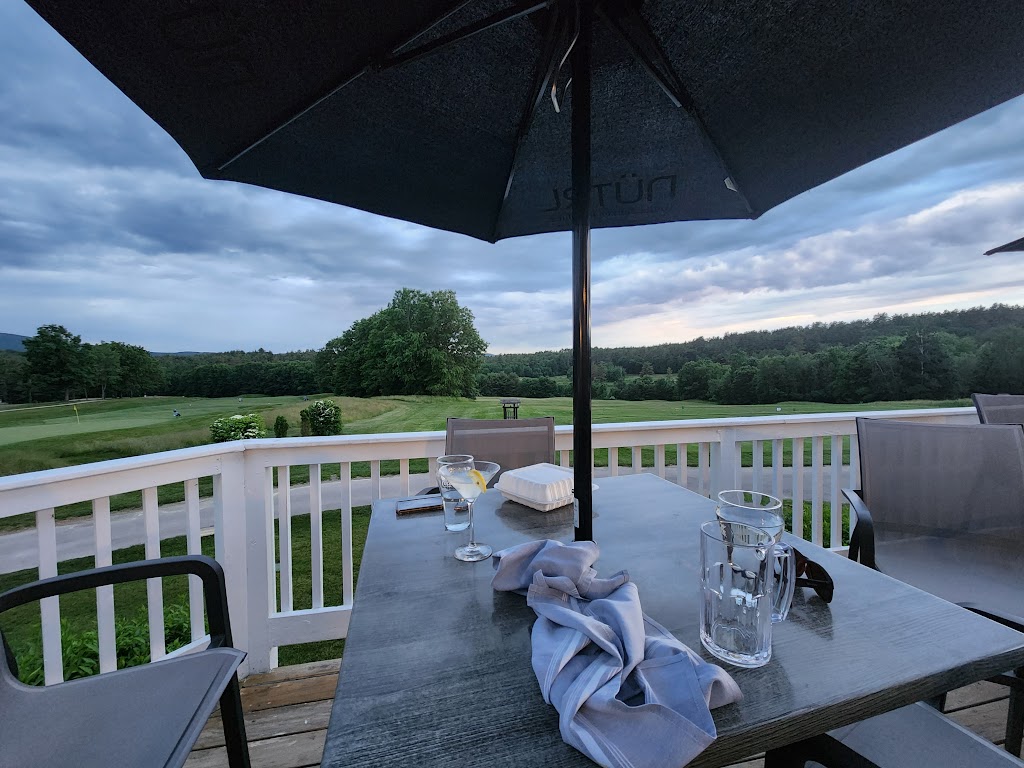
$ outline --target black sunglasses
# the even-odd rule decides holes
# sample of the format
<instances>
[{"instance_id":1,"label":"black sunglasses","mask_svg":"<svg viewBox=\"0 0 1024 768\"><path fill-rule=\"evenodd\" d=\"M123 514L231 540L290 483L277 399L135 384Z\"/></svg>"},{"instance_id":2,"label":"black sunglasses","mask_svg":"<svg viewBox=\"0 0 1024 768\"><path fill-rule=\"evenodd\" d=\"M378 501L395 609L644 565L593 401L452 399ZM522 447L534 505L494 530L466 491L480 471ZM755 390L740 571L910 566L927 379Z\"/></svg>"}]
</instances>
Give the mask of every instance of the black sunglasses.
<instances>
[{"instance_id":1,"label":"black sunglasses","mask_svg":"<svg viewBox=\"0 0 1024 768\"><path fill-rule=\"evenodd\" d=\"M794 548L793 553L795 560L795 587L812 588L819 597L826 603L830 603L834 595L834 583L827 571L819 564L807 558Z\"/></svg>"}]
</instances>

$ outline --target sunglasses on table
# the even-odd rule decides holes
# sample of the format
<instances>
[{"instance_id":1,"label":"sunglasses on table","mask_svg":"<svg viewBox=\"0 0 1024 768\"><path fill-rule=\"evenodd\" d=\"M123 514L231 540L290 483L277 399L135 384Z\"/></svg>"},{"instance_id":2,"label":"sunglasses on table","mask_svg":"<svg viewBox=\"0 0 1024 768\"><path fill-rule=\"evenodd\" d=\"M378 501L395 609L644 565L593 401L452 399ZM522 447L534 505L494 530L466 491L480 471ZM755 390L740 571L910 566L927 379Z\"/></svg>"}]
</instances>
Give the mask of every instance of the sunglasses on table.
<instances>
[{"instance_id":1,"label":"sunglasses on table","mask_svg":"<svg viewBox=\"0 0 1024 768\"><path fill-rule=\"evenodd\" d=\"M795 586L813 589L818 596L826 603L830 603L834 595L834 584L832 579L825 569L819 564L807 558L795 548L792 549L795 560Z\"/></svg>"}]
</instances>

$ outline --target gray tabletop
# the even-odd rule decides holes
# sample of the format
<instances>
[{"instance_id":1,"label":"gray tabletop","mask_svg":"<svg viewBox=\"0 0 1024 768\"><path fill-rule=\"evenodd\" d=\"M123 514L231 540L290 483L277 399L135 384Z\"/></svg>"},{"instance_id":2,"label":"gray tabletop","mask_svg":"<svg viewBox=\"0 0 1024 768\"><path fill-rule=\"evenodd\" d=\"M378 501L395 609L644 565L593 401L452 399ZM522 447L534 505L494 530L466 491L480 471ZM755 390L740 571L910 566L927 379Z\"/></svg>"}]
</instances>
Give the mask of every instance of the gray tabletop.
<instances>
[{"instance_id":1,"label":"gray tabletop","mask_svg":"<svg viewBox=\"0 0 1024 768\"><path fill-rule=\"evenodd\" d=\"M375 503L323 758L322 766L587 766L593 763L560 740L556 710L543 702L531 667L530 630L536 616L521 596L491 590L492 561L461 563L451 555L467 536L444 531L440 512L397 518L392 500ZM714 710L719 739L690 765L719 766L1024 665L1024 636L806 542L798 542L802 552L826 567L836 583L835 599L827 606L809 590L799 590L789 620L774 629L772 662L752 671L726 666L744 692L744 701ZM710 661L698 638L698 524L714 517L714 502L654 476L644 474L601 479L594 495L594 536L602 551L596 570L603 576L625 568L636 583L645 612ZM477 501L477 539L498 549L538 538L572 541L571 507L542 514L508 501L492 489Z\"/></svg>"}]
</instances>

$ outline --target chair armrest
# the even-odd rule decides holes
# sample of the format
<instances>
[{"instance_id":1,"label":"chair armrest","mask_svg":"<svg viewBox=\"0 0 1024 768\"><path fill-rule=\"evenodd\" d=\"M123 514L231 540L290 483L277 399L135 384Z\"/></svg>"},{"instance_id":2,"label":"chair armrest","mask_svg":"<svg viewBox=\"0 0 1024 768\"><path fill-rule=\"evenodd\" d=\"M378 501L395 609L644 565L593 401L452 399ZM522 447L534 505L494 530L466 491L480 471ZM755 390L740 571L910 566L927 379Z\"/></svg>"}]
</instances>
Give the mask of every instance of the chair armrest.
<instances>
[{"instance_id":1,"label":"chair armrest","mask_svg":"<svg viewBox=\"0 0 1024 768\"><path fill-rule=\"evenodd\" d=\"M859 491L854 489L844 488L842 492L849 502L852 514L856 516L856 524L850 537L849 557L869 567L876 569L873 524L870 512L862 498Z\"/></svg>"},{"instance_id":2,"label":"chair armrest","mask_svg":"<svg viewBox=\"0 0 1024 768\"><path fill-rule=\"evenodd\" d=\"M198 576L202 579L212 646L233 646L228 613L224 573L220 564L211 558L200 555L187 555L113 565L57 576L16 587L0 595L0 612L45 598L98 587L154 578L189 574Z\"/></svg>"}]
</instances>

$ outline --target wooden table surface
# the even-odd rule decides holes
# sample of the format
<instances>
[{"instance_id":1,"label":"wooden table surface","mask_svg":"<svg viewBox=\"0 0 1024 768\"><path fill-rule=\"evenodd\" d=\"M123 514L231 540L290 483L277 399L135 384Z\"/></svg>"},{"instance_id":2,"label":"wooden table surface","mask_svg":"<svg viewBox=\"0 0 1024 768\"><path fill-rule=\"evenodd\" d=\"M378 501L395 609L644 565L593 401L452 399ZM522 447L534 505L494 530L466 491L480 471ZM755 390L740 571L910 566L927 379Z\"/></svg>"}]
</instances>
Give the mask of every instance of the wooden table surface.
<instances>
[{"instance_id":1,"label":"wooden table surface","mask_svg":"<svg viewBox=\"0 0 1024 768\"><path fill-rule=\"evenodd\" d=\"M326 766L588 766L594 763L561 741L555 709L543 702L531 665L530 631L536 617L522 596L492 591L493 560L463 564L451 556L466 534L444 532L441 512L397 518L392 499L374 505L322 763ZM837 585L834 601L827 606L809 590L798 590L789 620L774 627L772 661L757 670L725 666L744 692L743 701L713 711L719 737L691 766L718 766L977 681L1024 664L1024 635L807 543L798 542L800 550L826 567ZM594 495L594 536L602 551L596 568L601 576L626 568L636 583L645 612L710 661L699 640L699 524L714 517L714 502L650 474L601 479ZM538 538L573 540L571 507L542 514L504 499L492 489L477 501L477 539L498 549Z\"/></svg>"}]
</instances>

